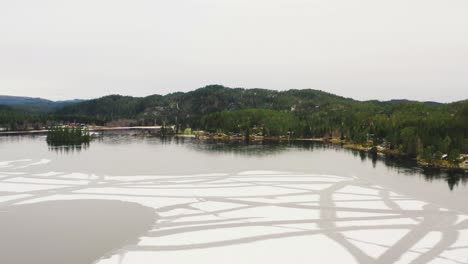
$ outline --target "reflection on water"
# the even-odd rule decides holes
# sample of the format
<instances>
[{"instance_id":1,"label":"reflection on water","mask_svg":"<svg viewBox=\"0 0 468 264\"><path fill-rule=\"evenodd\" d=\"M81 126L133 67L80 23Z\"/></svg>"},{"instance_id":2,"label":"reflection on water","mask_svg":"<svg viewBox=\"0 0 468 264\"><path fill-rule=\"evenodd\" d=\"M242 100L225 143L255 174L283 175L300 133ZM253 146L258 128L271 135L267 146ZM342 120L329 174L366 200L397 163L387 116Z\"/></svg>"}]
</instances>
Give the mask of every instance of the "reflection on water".
<instances>
[{"instance_id":1,"label":"reflection on water","mask_svg":"<svg viewBox=\"0 0 468 264\"><path fill-rule=\"evenodd\" d=\"M62 154L72 154L76 152L79 152L83 150L87 150L89 147L89 143L75 144L71 144L67 145L63 144L59 144L47 143L49 147L49 150L52 151Z\"/></svg>"},{"instance_id":2,"label":"reflection on water","mask_svg":"<svg viewBox=\"0 0 468 264\"><path fill-rule=\"evenodd\" d=\"M217 153L229 154L249 156L265 156L274 155L279 153L284 152L289 150L290 144L281 143L275 142L250 142L250 143L243 141L200 141L195 144L189 144L188 147L197 151L212 153L216 154Z\"/></svg>"},{"instance_id":3,"label":"reflection on water","mask_svg":"<svg viewBox=\"0 0 468 264\"><path fill-rule=\"evenodd\" d=\"M428 181L441 180L446 181L450 190L453 190L455 186L459 186L459 184L467 185L468 178L468 174L464 170L458 169L446 170L442 170L437 168L419 167L416 161L412 160L402 157L391 155L381 155L373 153L365 153L359 155L366 155L366 158L372 160L374 168L378 162L384 163L387 167L396 169L400 172L408 175L412 175L416 174L424 176L425 180Z\"/></svg>"},{"instance_id":4,"label":"reflection on water","mask_svg":"<svg viewBox=\"0 0 468 264\"><path fill-rule=\"evenodd\" d=\"M452 190L461 184L466 185L468 181L468 175L466 171L462 170L443 170L436 168L419 167L415 160L408 159L404 157L392 155L386 155L353 150L343 148L339 145L333 145L307 141L291 142L276 142L260 141L256 142L234 141L199 141L195 143L191 140L187 144L189 148L194 149L198 151L249 156L265 156L272 155L293 150L301 150L314 151L314 149L327 150L337 150L350 153L354 156L360 158L362 162L370 161L374 169L379 164L384 164L386 167L391 168L403 174L410 175L422 175L428 181L441 180L447 182L449 189ZM166 143L174 141L178 144L184 144L186 140L179 140L166 140Z\"/></svg>"},{"instance_id":5,"label":"reflection on water","mask_svg":"<svg viewBox=\"0 0 468 264\"><path fill-rule=\"evenodd\" d=\"M345 149L340 146L306 141L290 142L246 141L222 141L210 140L202 141L190 138L154 137L112 131L93 139L90 144L72 145L46 145L45 136L9 136L0 138L0 158L3 150L5 160L15 152L18 159L28 155L40 155L44 149L43 144L50 153L55 153L55 157L61 157L63 164L56 169L72 169L77 166L82 170L90 169L86 172L106 173L139 174L162 173L214 172L222 170L228 167L248 169L281 169L339 174L356 171L362 167L355 162L356 157L367 170L361 174L371 175L373 170L379 174L389 174L388 171L413 177L421 177L427 182L445 182L449 190L453 190L459 187L465 187L468 180L467 172L461 170L453 171L444 171L418 167L416 161L394 156L389 156ZM74 157L66 158L67 154L80 154ZM176 161L181 166L169 167Z\"/></svg>"},{"instance_id":6,"label":"reflection on water","mask_svg":"<svg viewBox=\"0 0 468 264\"><path fill-rule=\"evenodd\" d=\"M414 263L426 263L447 260L454 263L467 263L468 211L466 177L464 172L443 172L418 168L414 161L344 149L339 146L307 142L225 142L112 134L91 142L90 146L48 146L43 137L0 137L0 251L5 248L6 254L0 254L0 263L90 263L104 256L100 264L167 263L283 263L289 261L295 263L319 263L325 259L327 263L392 263L412 257ZM318 245L314 252L309 245Z\"/></svg>"},{"instance_id":7,"label":"reflection on water","mask_svg":"<svg viewBox=\"0 0 468 264\"><path fill-rule=\"evenodd\" d=\"M351 153L356 157L358 156L362 162L371 161L373 169L380 163L403 174L410 175L422 175L426 181L445 181L451 191L456 187L460 185L466 186L468 179L468 173L462 169L443 170L436 168L419 167L415 160L396 155L389 155L346 149L339 145L334 145L308 141L284 142L267 142L262 141L256 142L246 142L244 141L234 142L204 141L197 144L190 144L190 147L199 151L227 153L251 156L266 155L272 155L287 151L291 151L291 149L297 149L311 151L315 149L326 150L337 150Z\"/></svg>"},{"instance_id":8,"label":"reflection on water","mask_svg":"<svg viewBox=\"0 0 468 264\"><path fill-rule=\"evenodd\" d=\"M452 190L460 184L466 185L468 181L468 172L461 169L442 170L444 169L423 167L419 166L416 161L402 156L394 155L387 155L376 153L369 153L369 152L346 149L339 145L333 145L306 141L304 142L296 142L289 144L289 147L294 147L306 149L312 151L315 149L332 149L350 153L355 157L360 157L361 162L365 163L369 161L372 163L372 167L376 168L378 164L383 164L388 168L393 169L403 174L410 175L422 175L426 181L442 180L447 182L449 189Z\"/></svg>"},{"instance_id":9,"label":"reflection on water","mask_svg":"<svg viewBox=\"0 0 468 264\"><path fill-rule=\"evenodd\" d=\"M432 169L424 169L423 172L423 176L424 174L426 180L428 181L439 180L445 180L447 183L451 191L453 191L454 187L458 187L461 183L465 187L468 181L468 176L466 172L460 171L453 171L441 172L440 170Z\"/></svg>"}]
</instances>

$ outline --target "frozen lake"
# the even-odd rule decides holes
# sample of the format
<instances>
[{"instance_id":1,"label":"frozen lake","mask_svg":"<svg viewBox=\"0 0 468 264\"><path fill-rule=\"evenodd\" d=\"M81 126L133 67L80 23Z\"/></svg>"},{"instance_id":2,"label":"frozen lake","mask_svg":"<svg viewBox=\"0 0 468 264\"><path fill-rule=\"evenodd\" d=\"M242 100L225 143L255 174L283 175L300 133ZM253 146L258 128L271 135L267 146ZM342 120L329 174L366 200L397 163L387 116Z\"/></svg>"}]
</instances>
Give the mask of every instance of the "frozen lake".
<instances>
[{"instance_id":1,"label":"frozen lake","mask_svg":"<svg viewBox=\"0 0 468 264\"><path fill-rule=\"evenodd\" d=\"M164 140L112 134L81 150L49 149L43 137L0 137L0 263L76 263L123 264L152 263L468 263L468 190L463 179L453 175L426 173L407 165L380 158L315 144L239 144L203 143L191 140Z\"/></svg>"}]
</instances>

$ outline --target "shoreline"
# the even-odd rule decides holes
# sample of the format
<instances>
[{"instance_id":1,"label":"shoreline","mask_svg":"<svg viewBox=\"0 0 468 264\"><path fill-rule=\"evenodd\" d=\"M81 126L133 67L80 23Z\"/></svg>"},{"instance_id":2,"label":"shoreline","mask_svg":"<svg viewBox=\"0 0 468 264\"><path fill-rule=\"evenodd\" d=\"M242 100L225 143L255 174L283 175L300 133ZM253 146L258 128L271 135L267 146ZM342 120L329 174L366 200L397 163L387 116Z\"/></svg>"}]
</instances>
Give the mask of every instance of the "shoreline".
<instances>
[{"instance_id":1,"label":"shoreline","mask_svg":"<svg viewBox=\"0 0 468 264\"><path fill-rule=\"evenodd\" d=\"M350 142L336 138L329 139L323 138L290 138L287 136L270 137L256 136L251 136L249 141L253 142L264 141L282 142L286 141L307 142L313 142L332 145L340 145L342 148L352 150L378 154L397 156L406 159L412 159L411 157L397 150L393 150L381 147L367 146ZM438 169L444 171L468 171L468 166L462 163L458 166L451 164L444 160L435 160L432 164L420 158L413 158L416 162L418 167L429 169ZM204 136L182 135L174 135L177 137L189 137L204 140L208 140L245 141L245 137L230 136L226 135L222 136Z\"/></svg>"},{"instance_id":2,"label":"shoreline","mask_svg":"<svg viewBox=\"0 0 468 264\"><path fill-rule=\"evenodd\" d=\"M397 150L393 150L381 147L367 146L351 142L337 138L293 138L289 136L270 136L266 137L262 136L255 136L251 135L248 141L255 142L263 141L282 142L294 141L299 142L314 142L333 145L339 145L343 148L363 152L397 156L409 159L411 158L404 153ZM460 165L454 165L444 160L436 160L431 163L419 158L415 158L416 161L419 167L423 168L438 169L445 171L451 171L455 170L468 171L468 166L462 162ZM202 140L242 141L246 141L245 136L235 136L223 134L207 135L183 134L167 135L177 138L186 138ZM124 127L88 126L89 132L119 131L141 131L160 130L162 126L146 126ZM11 131L4 131L0 132L0 136L23 135L37 135L46 134L50 131L46 129L39 130Z\"/></svg>"},{"instance_id":3,"label":"shoreline","mask_svg":"<svg viewBox=\"0 0 468 264\"><path fill-rule=\"evenodd\" d=\"M398 156L403 158L412 159L407 155L397 150L393 150L377 146L377 147L372 146L372 147L362 145L338 139L324 139L316 138L314 139L296 139L299 141L310 141L324 143L324 144L341 145L343 148L353 150L359 151L363 151L369 153L381 153L379 154ZM446 171L459 170L468 171L468 166L464 165L463 162L458 166L450 164L450 163L444 160L435 160L432 164L420 158L414 158L418 165L418 166L423 168L438 169Z\"/></svg>"}]
</instances>

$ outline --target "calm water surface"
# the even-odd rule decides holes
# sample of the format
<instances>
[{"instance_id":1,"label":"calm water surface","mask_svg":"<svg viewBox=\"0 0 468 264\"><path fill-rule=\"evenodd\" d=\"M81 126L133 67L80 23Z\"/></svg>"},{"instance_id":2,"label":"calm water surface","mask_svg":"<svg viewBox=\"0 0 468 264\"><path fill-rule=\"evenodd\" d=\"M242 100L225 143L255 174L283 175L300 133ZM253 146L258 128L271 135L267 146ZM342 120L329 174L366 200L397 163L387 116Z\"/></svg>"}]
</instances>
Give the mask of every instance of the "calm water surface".
<instances>
[{"instance_id":1,"label":"calm water surface","mask_svg":"<svg viewBox=\"0 0 468 264\"><path fill-rule=\"evenodd\" d=\"M370 155L321 144L307 143L234 143L206 142L189 139L163 139L152 137L142 137L113 133L93 141L90 145L79 148L60 148L48 146L44 136L20 136L0 137L0 161L27 159L49 159L50 163L25 168L25 172L32 173L58 172L71 173L75 172L99 175L126 176L139 175L180 175L210 173L232 173L259 170L297 172L358 177L407 195L453 209L468 213L468 190L466 175L424 171L407 162L396 161L383 157Z\"/></svg>"}]
</instances>

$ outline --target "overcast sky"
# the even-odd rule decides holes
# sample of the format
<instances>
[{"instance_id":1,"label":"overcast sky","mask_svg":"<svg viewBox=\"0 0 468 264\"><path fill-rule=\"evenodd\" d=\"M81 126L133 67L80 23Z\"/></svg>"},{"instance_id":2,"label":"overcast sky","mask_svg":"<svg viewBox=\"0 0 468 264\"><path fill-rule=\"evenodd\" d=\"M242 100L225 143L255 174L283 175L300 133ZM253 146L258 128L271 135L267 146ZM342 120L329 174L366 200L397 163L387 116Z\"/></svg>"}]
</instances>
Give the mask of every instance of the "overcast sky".
<instances>
[{"instance_id":1,"label":"overcast sky","mask_svg":"<svg viewBox=\"0 0 468 264\"><path fill-rule=\"evenodd\" d=\"M54 99L91 98L111 94L120 94L140 96L192 90L210 84L221 84L231 87L281 89L302 88L317 89L357 99L381 99L402 98L450 102L468 98L468 0L172 0L78 0L2 0L0 4L0 94L34 96Z\"/></svg>"}]
</instances>

